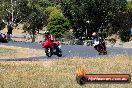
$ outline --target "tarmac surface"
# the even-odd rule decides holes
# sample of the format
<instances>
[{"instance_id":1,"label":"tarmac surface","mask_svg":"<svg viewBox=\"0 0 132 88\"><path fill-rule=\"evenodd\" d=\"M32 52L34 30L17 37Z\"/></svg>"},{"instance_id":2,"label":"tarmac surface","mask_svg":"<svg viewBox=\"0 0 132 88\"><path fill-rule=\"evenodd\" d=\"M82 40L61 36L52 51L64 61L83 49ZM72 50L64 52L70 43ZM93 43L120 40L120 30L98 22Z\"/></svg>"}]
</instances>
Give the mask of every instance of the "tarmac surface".
<instances>
[{"instance_id":1,"label":"tarmac surface","mask_svg":"<svg viewBox=\"0 0 132 88\"><path fill-rule=\"evenodd\" d=\"M90 57L99 57L98 52L95 50L94 49L92 46L88 46L76 45L61 45L62 52L63 56L62 57L58 57L55 55L54 55L50 58L49 58L46 56L36 57L24 58L8 59L0 59L0 61L28 61L37 60L41 60L56 59L62 59L68 57L81 57L85 58ZM7 43L0 43L0 45L14 46L19 47L28 48L35 49L44 50L41 46L41 44L37 43L21 42L11 42ZM132 48L128 48L114 47L107 47L108 55L104 55L107 56L111 56L123 54L128 55L132 55Z\"/></svg>"}]
</instances>

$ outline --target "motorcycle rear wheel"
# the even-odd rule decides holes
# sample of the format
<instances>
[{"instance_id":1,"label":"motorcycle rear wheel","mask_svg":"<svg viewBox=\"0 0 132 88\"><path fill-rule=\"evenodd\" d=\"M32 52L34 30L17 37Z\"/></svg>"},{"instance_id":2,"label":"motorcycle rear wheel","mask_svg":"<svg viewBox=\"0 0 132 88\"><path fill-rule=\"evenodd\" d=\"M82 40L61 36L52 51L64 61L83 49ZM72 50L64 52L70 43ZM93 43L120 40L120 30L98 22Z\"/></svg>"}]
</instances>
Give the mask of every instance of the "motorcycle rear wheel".
<instances>
[{"instance_id":1,"label":"motorcycle rear wheel","mask_svg":"<svg viewBox=\"0 0 132 88\"><path fill-rule=\"evenodd\" d=\"M106 55L107 55L107 51L104 51L103 54Z\"/></svg>"},{"instance_id":2,"label":"motorcycle rear wheel","mask_svg":"<svg viewBox=\"0 0 132 88\"><path fill-rule=\"evenodd\" d=\"M51 57L52 55L51 49L49 48L48 48L45 50L46 56Z\"/></svg>"}]
</instances>

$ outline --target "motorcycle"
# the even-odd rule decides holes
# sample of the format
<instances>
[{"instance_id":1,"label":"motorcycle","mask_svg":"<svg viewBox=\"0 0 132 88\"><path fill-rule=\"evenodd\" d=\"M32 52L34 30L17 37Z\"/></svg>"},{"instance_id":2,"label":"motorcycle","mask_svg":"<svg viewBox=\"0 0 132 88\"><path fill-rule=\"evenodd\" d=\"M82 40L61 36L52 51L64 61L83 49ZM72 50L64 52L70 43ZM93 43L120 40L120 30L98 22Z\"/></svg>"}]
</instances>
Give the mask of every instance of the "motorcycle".
<instances>
[{"instance_id":1,"label":"motorcycle","mask_svg":"<svg viewBox=\"0 0 132 88\"><path fill-rule=\"evenodd\" d=\"M6 34L2 33L1 31L0 34L0 42L4 43L8 43Z\"/></svg>"},{"instance_id":2,"label":"motorcycle","mask_svg":"<svg viewBox=\"0 0 132 88\"><path fill-rule=\"evenodd\" d=\"M53 55L57 55L58 57L62 57L62 54L61 45L59 45L59 42L52 42L54 43L50 42L46 44L46 42L42 42L42 47L46 49L45 50L46 56L51 57Z\"/></svg>"},{"instance_id":3,"label":"motorcycle","mask_svg":"<svg viewBox=\"0 0 132 88\"><path fill-rule=\"evenodd\" d=\"M99 53L99 55L106 55L107 53L105 42L96 41L95 40L93 45L96 51L97 50Z\"/></svg>"}]
</instances>

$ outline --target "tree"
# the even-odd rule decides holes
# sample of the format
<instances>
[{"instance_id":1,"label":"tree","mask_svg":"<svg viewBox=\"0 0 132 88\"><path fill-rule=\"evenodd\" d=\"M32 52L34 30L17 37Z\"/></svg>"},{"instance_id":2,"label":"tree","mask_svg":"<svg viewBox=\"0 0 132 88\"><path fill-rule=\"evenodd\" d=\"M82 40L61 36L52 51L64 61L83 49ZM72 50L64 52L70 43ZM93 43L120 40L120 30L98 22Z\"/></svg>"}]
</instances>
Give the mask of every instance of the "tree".
<instances>
[{"instance_id":1,"label":"tree","mask_svg":"<svg viewBox=\"0 0 132 88\"><path fill-rule=\"evenodd\" d=\"M70 26L74 29L74 33L77 38L81 36L84 36L84 33L86 37L86 32L85 34L86 29L88 29L88 33L90 34L88 34L89 38L91 36L91 32L96 31L98 32L101 27L103 29L100 31L104 31L103 30L110 22L111 24L113 19L119 11L123 11L126 7L127 1L125 0L61 0L56 3L60 5L61 5L62 10L64 15L70 20ZM86 22L88 19L90 22L88 25Z\"/></svg>"},{"instance_id":2,"label":"tree","mask_svg":"<svg viewBox=\"0 0 132 88\"><path fill-rule=\"evenodd\" d=\"M13 6L14 11L12 16L11 11L12 13L11 5L11 1L9 0L4 0L0 1L0 3L1 4L0 7L1 7L0 10L0 18L2 20L3 17L5 21L10 24L11 23L16 24L21 22L22 23L27 24L25 25L26 27L25 31L31 32L33 34L32 41L33 43L35 40L35 32L40 30L45 25L47 25L47 14L46 16L44 9L45 11L45 7L46 7L51 3L47 0L13 0L14 5ZM8 24L9 29L11 29L11 27L9 27L10 25L9 26ZM1 21L0 23L1 25L2 27L2 25L1 23L2 23ZM12 20L13 17L13 22Z\"/></svg>"},{"instance_id":3,"label":"tree","mask_svg":"<svg viewBox=\"0 0 132 88\"><path fill-rule=\"evenodd\" d=\"M68 27L69 23L68 19L66 19L60 10L59 11L56 7L52 7L50 8L55 10L52 10L53 11L50 10L48 11L52 11L50 13L48 20L48 24L47 27L48 31L54 35L54 36L58 38L62 37L62 36L66 30L67 31L69 28Z\"/></svg>"},{"instance_id":4,"label":"tree","mask_svg":"<svg viewBox=\"0 0 132 88\"><path fill-rule=\"evenodd\" d=\"M21 0L17 1L17 7L16 5L17 9L16 7L17 15L16 13L17 17L19 17L22 21L20 22L25 24L25 31L27 31L32 34L32 42L36 41L35 40L35 36L37 30L38 31L42 29L43 25L46 25L47 23L47 16L44 11L46 6L50 3L49 2L45 3L47 2L44 2L48 0L33 0L35 1L31 0Z\"/></svg>"},{"instance_id":5,"label":"tree","mask_svg":"<svg viewBox=\"0 0 132 88\"><path fill-rule=\"evenodd\" d=\"M42 29L42 27L47 25L48 22L48 29L49 30L53 29L52 28L52 26L49 26L50 25L54 25L53 21L50 21L51 17L52 19L55 17L60 20L61 19L66 18L70 21L65 21L65 23L69 23L70 22L69 26L73 29L73 32L76 38L83 37L81 36L91 37L91 33L94 31L98 32L99 31L104 32L104 28L105 29L109 28L110 33L107 34L116 33L120 30L128 30L129 27L124 27L122 28L118 26L116 26L116 24L120 24L124 19L127 20L125 19L131 20L125 17L121 17L121 13L124 15L123 13L127 13L127 15L131 16L131 4L130 2L127 6L127 0L17 0L14 13L15 17L15 18L19 19L17 21L21 20L22 24L23 23L29 24L27 26L27 30L25 31L32 31ZM0 18L3 18L3 14L6 14L7 10L5 13L4 10L8 9L9 12L10 10L10 1L8 0L2 0L4 1L0 1L0 2L2 9L0 7ZM59 25L58 23L58 28L54 28L56 29L60 28L58 29L65 28ZM127 23L128 25L128 21L125 21L124 24ZM62 13L65 16L61 16ZM89 20L89 23L85 22ZM59 21L54 22L57 24L58 22ZM88 35L86 31L86 29L88 31ZM53 31L50 32L54 33ZM3 3L4 5L4 6L2 5ZM51 8L46 8L49 7ZM60 33L59 36L61 35Z\"/></svg>"},{"instance_id":6,"label":"tree","mask_svg":"<svg viewBox=\"0 0 132 88\"><path fill-rule=\"evenodd\" d=\"M7 11L10 11L11 4L9 3L12 3L8 0L0 0L0 20L2 20L2 19L7 13Z\"/></svg>"},{"instance_id":7,"label":"tree","mask_svg":"<svg viewBox=\"0 0 132 88\"><path fill-rule=\"evenodd\" d=\"M7 13L7 12L10 8L11 4L10 6L10 1L8 0L1 0L0 3L0 30L2 30L5 26L7 24L3 23L3 19Z\"/></svg>"}]
</instances>

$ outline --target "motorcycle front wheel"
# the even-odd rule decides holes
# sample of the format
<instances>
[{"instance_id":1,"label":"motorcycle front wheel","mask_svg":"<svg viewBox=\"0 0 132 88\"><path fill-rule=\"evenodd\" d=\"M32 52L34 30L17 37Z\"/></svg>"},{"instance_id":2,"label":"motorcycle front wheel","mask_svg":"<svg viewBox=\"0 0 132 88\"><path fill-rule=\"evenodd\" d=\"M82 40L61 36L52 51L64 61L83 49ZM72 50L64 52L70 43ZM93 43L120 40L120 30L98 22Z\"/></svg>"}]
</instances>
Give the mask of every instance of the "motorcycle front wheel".
<instances>
[{"instance_id":1,"label":"motorcycle front wheel","mask_svg":"<svg viewBox=\"0 0 132 88\"><path fill-rule=\"evenodd\" d=\"M57 56L60 57L62 57L62 52L60 48L57 52Z\"/></svg>"}]
</instances>

